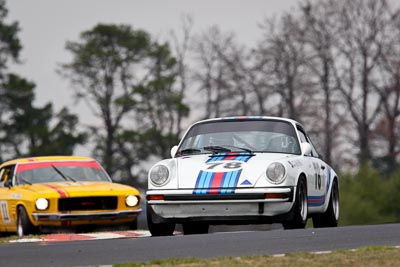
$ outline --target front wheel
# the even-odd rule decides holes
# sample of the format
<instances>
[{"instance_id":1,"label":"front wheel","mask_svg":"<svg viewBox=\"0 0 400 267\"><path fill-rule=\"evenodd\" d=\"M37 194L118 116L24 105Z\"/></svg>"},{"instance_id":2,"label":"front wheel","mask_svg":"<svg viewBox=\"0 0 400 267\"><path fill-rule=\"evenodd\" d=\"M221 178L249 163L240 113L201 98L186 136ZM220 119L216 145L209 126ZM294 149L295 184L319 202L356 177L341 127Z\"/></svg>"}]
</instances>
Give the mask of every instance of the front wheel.
<instances>
[{"instance_id":1,"label":"front wheel","mask_svg":"<svg viewBox=\"0 0 400 267\"><path fill-rule=\"evenodd\" d=\"M337 227L339 218L339 194L338 183L336 179L333 181L330 199L327 210L323 213L321 214L317 214L313 216L313 224L314 228L331 227Z\"/></svg>"},{"instance_id":2,"label":"front wheel","mask_svg":"<svg viewBox=\"0 0 400 267\"><path fill-rule=\"evenodd\" d=\"M168 236L173 235L174 229L175 231L175 223L169 223L171 222L163 223L165 222L160 223L157 223L153 221L153 212L152 208L148 205L146 209L147 221L148 228L152 236Z\"/></svg>"},{"instance_id":3,"label":"front wheel","mask_svg":"<svg viewBox=\"0 0 400 267\"><path fill-rule=\"evenodd\" d=\"M138 228L138 218L136 218L136 219L128 224L129 231L130 230L137 230Z\"/></svg>"},{"instance_id":4,"label":"front wheel","mask_svg":"<svg viewBox=\"0 0 400 267\"><path fill-rule=\"evenodd\" d=\"M292 219L289 221L283 222L283 225L284 229L304 229L306 225L308 216L308 201L307 186L304 178L300 177L297 185L296 192L295 202L292 209Z\"/></svg>"},{"instance_id":5,"label":"front wheel","mask_svg":"<svg viewBox=\"0 0 400 267\"><path fill-rule=\"evenodd\" d=\"M26 211L24 207L20 206L19 208L18 206L17 228L17 233L19 237L22 237L30 234L34 234L37 230L37 229L30 221Z\"/></svg>"}]
</instances>

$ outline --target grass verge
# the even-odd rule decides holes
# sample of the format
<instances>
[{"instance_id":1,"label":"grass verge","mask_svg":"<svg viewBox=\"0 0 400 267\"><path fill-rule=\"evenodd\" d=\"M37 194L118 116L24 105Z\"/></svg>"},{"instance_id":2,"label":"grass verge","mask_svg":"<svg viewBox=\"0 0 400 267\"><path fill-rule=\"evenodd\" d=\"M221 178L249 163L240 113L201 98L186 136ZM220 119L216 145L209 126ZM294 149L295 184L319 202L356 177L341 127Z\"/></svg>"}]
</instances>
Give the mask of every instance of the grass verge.
<instances>
[{"instance_id":1,"label":"grass verge","mask_svg":"<svg viewBox=\"0 0 400 267\"><path fill-rule=\"evenodd\" d=\"M257 256L235 257L227 257L211 259L198 259L192 258L159 260L146 262L134 263L127 263L112 265L115 267L156 267L160 266L165 267L215 267L219 266L242 267L261 267L265 266L274 267L325 267L360 266L367 267L384 266L382 267L393 266L400 266L400 248L390 247L363 247L356 250L340 250L327 253L292 253L281 256Z\"/></svg>"}]
</instances>

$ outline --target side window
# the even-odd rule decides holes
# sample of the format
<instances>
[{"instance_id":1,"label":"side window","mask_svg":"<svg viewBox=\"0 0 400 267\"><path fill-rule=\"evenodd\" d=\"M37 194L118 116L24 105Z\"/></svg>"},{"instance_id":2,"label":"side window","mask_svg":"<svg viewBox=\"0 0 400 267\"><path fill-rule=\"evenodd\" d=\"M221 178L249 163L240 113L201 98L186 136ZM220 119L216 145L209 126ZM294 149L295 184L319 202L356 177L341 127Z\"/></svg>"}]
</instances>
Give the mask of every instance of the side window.
<instances>
[{"instance_id":1,"label":"side window","mask_svg":"<svg viewBox=\"0 0 400 267\"><path fill-rule=\"evenodd\" d=\"M5 174L5 168L2 168L0 171L0 187L4 187L4 182L6 181L7 177Z\"/></svg>"},{"instance_id":2,"label":"side window","mask_svg":"<svg viewBox=\"0 0 400 267\"><path fill-rule=\"evenodd\" d=\"M299 133L301 143L306 142L308 142L306 137L304 133L300 130L298 131Z\"/></svg>"},{"instance_id":3,"label":"side window","mask_svg":"<svg viewBox=\"0 0 400 267\"><path fill-rule=\"evenodd\" d=\"M307 142L308 143L309 143L304 132L302 130L298 129L298 131L301 143ZM306 156L312 156L312 151L311 154L307 154Z\"/></svg>"},{"instance_id":4,"label":"side window","mask_svg":"<svg viewBox=\"0 0 400 267\"><path fill-rule=\"evenodd\" d=\"M314 146L311 141L311 140L308 136L308 135L306 136L309 143L311 144L312 150L311 152L313 157L319 157L319 155L316 150Z\"/></svg>"},{"instance_id":5,"label":"side window","mask_svg":"<svg viewBox=\"0 0 400 267\"><path fill-rule=\"evenodd\" d=\"M0 172L0 187L4 187L5 182L9 180L12 180L13 173L14 169L14 165L10 166L7 166L1 169Z\"/></svg>"},{"instance_id":6,"label":"side window","mask_svg":"<svg viewBox=\"0 0 400 267\"><path fill-rule=\"evenodd\" d=\"M306 155L308 156L319 157L319 156L312 143L310 139L301 128L297 128L297 129L299 133L300 141L302 142L306 142L310 144L312 149L311 151L311 155Z\"/></svg>"}]
</instances>

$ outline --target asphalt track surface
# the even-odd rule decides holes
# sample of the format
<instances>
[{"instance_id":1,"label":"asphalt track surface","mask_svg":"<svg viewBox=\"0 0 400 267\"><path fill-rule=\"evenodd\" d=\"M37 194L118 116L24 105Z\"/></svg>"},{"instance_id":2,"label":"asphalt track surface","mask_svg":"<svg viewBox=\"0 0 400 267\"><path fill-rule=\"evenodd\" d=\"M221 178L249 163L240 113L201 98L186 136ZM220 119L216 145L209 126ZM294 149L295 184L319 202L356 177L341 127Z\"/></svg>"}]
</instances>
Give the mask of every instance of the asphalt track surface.
<instances>
[{"instance_id":1,"label":"asphalt track surface","mask_svg":"<svg viewBox=\"0 0 400 267\"><path fill-rule=\"evenodd\" d=\"M387 225L356 226L318 229L310 228L303 230L285 230L230 232L186 236L180 235L165 237L147 237L101 240L58 242L14 243L0 244L0 267L15 266L28 266L32 267L41 266L85 266L110 265L118 263L147 261L156 259L192 257L199 258L211 258L225 256L268 255L282 254L292 252L315 252L339 249L354 249L364 246L400 246L400 224L385 224Z\"/></svg>"}]
</instances>

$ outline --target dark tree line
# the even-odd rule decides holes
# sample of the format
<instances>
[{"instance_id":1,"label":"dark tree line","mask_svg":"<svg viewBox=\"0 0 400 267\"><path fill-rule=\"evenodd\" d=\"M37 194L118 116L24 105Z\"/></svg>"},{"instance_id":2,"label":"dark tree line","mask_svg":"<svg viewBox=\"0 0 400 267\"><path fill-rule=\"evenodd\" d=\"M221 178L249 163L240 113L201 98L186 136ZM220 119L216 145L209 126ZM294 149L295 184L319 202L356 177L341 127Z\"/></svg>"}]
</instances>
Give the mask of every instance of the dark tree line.
<instances>
[{"instance_id":1,"label":"dark tree line","mask_svg":"<svg viewBox=\"0 0 400 267\"><path fill-rule=\"evenodd\" d=\"M35 84L20 76L9 71L9 64L19 64L19 56L22 46L18 37L19 27L18 22L6 23L8 12L5 1L1 0L0 3L0 160L5 160L17 157L25 157L41 155L68 155L73 153L75 147L79 144L84 143L86 136L83 131L77 130L78 116L71 114L67 108L63 108L59 111L54 111L52 104L48 103L42 107L34 106L35 94Z\"/></svg>"}]
</instances>

